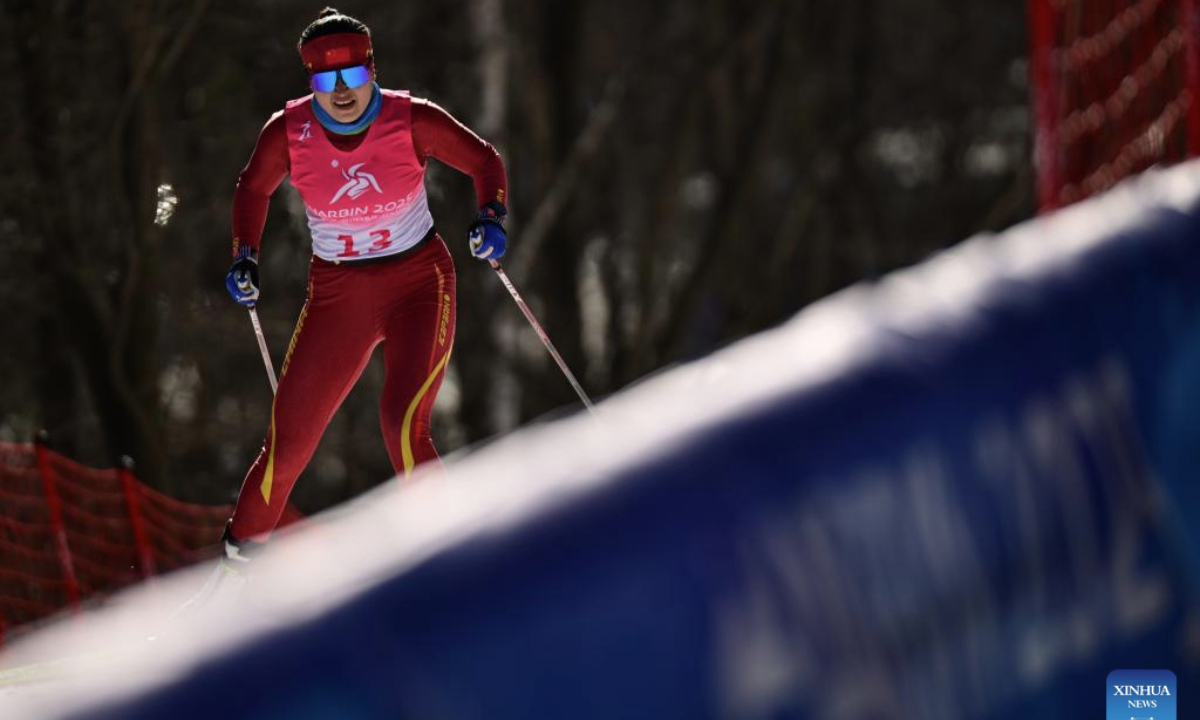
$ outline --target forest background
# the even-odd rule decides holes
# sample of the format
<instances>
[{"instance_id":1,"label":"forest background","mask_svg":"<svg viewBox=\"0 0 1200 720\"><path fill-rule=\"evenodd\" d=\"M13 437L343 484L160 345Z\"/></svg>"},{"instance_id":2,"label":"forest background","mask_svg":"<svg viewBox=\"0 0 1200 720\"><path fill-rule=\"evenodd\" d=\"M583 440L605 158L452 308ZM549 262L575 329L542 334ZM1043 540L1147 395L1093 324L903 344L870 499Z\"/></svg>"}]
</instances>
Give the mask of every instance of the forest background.
<instances>
[{"instance_id":1,"label":"forest background","mask_svg":"<svg viewBox=\"0 0 1200 720\"><path fill-rule=\"evenodd\" d=\"M663 0L438 0L421 3L342 2L337 6L372 27L380 84L432 99L500 148L510 174L508 271L590 394L596 399L785 320L814 299L913 262L977 232L999 230L1033 214L1024 5L983 0ZM142 480L184 501L231 502L265 432L272 397L246 312L225 295L232 188L268 116L308 90L295 43L322 4L296 1L4 0L0 66L11 82L0 103L10 128L0 139L5 172L0 173L0 441L27 441L44 428L54 449L96 466L133 456ZM455 351L434 415L434 438L443 454L471 446L520 426L575 410L578 401L490 269L467 254L465 230L476 209L471 180L435 161L426 175L432 211L459 267L459 317ZM330 427L291 500L310 513L362 492L392 476L377 422L383 368L378 353ZM310 244L300 199L286 182L273 199L263 241L261 318L278 365L303 302Z\"/></svg>"}]
</instances>

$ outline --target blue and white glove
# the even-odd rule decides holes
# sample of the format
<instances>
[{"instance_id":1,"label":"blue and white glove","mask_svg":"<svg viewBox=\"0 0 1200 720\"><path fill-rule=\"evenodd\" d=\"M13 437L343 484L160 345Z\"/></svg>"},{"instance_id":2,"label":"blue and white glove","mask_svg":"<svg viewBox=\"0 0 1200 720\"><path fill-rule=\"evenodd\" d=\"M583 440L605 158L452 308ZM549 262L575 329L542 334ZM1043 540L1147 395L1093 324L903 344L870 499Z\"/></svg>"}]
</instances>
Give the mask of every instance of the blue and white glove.
<instances>
[{"instance_id":1,"label":"blue and white glove","mask_svg":"<svg viewBox=\"0 0 1200 720\"><path fill-rule=\"evenodd\" d=\"M259 297L259 283L257 254L252 247L242 246L226 277L226 287L233 300L246 307L254 307Z\"/></svg>"},{"instance_id":2,"label":"blue and white glove","mask_svg":"<svg viewBox=\"0 0 1200 720\"><path fill-rule=\"evenodd\" d=\"M477 218L470 226L468 230L468 238L472 255L481 260L496 260L504 255L506 248L506 234L503 224L506 214L506 206L493 200L481 207Z\"/></svg>"}]
</instances>

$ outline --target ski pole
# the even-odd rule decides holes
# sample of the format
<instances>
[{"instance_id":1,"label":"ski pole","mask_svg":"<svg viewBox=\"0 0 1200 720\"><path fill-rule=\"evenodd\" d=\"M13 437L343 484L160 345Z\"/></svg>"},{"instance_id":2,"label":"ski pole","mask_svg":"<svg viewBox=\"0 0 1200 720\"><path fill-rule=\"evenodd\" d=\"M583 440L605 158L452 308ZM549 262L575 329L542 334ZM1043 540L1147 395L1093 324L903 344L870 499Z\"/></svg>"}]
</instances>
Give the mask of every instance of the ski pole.
<instances>
[{"instance_id":1,"label":"ski pole","mask_svg":"<svg viewBox=\"0 0 1200 720\"><path fill-rule=\"evenodd\" d=\"M248 310L253 327L268 375L272 389L273 395L277 390L277 380L267 345L257 314L255 307L249 307Z\"/></svg>"},{"instance_id":2,"label":"ski pole","mask_svg":"<svg viewBox=\"0 0 1200 720\"><path fill-rule=\"evenodd\" d=\"M529 322L540 339L567 379L583 403L586 409L595 417L593 404L558 352L546 333L529 308L497 260L491 259L489 263Z\"/></svg>"}]
</instances>

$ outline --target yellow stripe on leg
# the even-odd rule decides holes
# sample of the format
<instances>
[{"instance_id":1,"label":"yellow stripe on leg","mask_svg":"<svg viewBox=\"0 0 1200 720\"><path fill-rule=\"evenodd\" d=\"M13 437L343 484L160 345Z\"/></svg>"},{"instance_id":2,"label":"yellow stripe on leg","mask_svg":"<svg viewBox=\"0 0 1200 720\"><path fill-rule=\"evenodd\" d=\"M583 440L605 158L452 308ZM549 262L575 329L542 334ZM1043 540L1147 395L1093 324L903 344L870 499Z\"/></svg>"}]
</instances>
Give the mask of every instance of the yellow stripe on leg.
<instances>
[{"instance_id":1,"label":"yellow stripe on leg","mask_svg":"<svg viewBox=\"0 0 1200 720\"><path fill-rule=\"evenodd\" d=\"M411 434L412 419L419 404L447 363L451 352L447 351L424 382L408 407L402 425L401 450L405 480L409 477L415 465L412 449Z\"/></svg>"},{"instance_id":2,"label":"yellow stripe on leg","mask_svg":"<svg viewBox=\"0 0 1200 720\"><path fill-rule=\"evenodd\" d=\"M260 491L266 505L270 506L270 499L273 480L275 449L276 445L275 438L274 402L272 408L271 429L270 446L267 464L263 479L260 485Z\"/></svg>"}]
</instances>

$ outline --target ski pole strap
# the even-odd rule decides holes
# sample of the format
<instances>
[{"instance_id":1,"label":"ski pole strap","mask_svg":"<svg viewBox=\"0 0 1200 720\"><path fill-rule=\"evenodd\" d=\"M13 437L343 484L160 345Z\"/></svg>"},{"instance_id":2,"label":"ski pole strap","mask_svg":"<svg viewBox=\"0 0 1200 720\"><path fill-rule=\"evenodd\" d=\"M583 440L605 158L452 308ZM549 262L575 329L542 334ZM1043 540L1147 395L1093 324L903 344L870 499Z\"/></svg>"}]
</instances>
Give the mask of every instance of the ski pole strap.
<instances>
[{"instance_id":1,"label":"ski pole strap","mask_svg":"<svg viewBox=\"0 0 1200 720\"><path fill-rule=\"evenodd\" d=\"M581 400L588 412L594 415L594 405L564 361L545 331L535 317L497 260L492 259L488 261L530 324Z\"/></svg>"}]
</instances>

